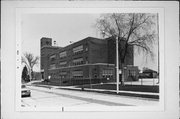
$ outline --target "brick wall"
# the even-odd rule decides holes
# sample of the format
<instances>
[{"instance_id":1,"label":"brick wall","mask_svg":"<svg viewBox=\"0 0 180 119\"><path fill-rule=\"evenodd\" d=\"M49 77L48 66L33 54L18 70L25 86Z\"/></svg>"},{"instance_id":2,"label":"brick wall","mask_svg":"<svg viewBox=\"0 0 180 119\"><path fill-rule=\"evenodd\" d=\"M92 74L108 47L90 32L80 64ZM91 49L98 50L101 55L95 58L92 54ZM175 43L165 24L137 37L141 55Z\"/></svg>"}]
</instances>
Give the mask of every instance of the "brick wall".
<instances>
[{"instance_id":1,"label":"brick wall","mask_svg":"<svg viewBox=\"0 0 180 119\"><path fill-rule=\"evenodd\" d=\"M51 82L58 85L72 85L84 83L87 83L91 81L90 79L95 82L106 81L110 78L102 76L102 73L104 69L112 69L113 71L113 75L110 80L111 81L115 80L115 65L108 65L108 63L111 64L115 64L116 58L116 50L114 41L109 39L100 39L89 37L88 37L75 43L69 45L63 48L51 46L42 47L41 50L41 69L44 69L44 75L46 80L50 74L51 76ZM132 54L129 54L126 58L125 64L132 65L133 65L133 48L130 48L127 50L132 52ZM83 72L83 77L78 78L72 77L72 72L78 70L82 70ZM75 58L83 58L83 64L77 65L73 65L73 59L77 59ZM81 45L83 45L83 51L78 53L73 53L73 48L80 46ZM60 58L59 53L65 51L67 52L67 56L63 58ZM56 63L56 69L49 69L51 63ZM60 66L59 63L64 61L68 62L67 63L64 67ZM55 61L51 61L50 58L53 55L55 55ZM65 74L64 76L60 75L61 72L66 72L66 76Z\"/></svg>"},{"instance_id":2,"label":"brick wall","mask_svg":"<svg viewBox=\"0 0 180 119\"><path fill-rule=\"evenodd\" d=\"M90 63L107 63L108 61L108 57L107 46L107 42L106 40L92 39L88 41L89 47L89 55Z\"/></svg>"}]
</instances>

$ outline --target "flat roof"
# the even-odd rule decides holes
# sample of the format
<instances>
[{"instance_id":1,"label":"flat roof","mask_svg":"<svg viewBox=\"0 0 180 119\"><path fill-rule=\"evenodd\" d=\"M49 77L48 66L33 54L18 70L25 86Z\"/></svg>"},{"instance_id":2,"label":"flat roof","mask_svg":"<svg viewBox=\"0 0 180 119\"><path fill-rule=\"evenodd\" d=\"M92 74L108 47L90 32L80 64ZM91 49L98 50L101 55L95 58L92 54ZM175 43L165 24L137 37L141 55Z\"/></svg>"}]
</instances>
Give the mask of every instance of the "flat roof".
<instances>
[{"instance_id":1,"label":"flat roof","mask_svg":"<svg viewBox=\"0 0 180 119\"><path fill-rule=\"evenodd\" d=\"M80 42L87 40L95 40L102 41L100 40L105 40L108 38L103 39L91 37L87 37L83 39L76 42L72 42L74 43L68 45L64 47L50 46L45 46L41 48L41 49L45 47L48 48L57 48L57 50L52 53L49 54L52 55L58 52L61 52L62 50L63 53L63 51L68 49L69 48L70 48L74 45L79 43ZM61 50L61 51L60 51L60 50Z\"/></svg>"}]
</instances>

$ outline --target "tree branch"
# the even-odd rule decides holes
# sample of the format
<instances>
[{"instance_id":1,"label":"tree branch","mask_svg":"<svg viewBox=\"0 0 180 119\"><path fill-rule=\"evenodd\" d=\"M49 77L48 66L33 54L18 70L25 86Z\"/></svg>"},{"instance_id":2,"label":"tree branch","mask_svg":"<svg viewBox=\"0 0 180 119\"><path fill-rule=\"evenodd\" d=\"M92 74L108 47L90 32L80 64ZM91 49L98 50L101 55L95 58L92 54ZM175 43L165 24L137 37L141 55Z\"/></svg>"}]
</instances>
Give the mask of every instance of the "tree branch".
<instances>
[{"instance_id":1,"label":"tree branch","mask_svg":"<svg viewBox=\"0 0 180 119\"><path fill-rule=\"evenodd\" d=\"M133 31L139 27L143 24L147 22L146 21L151 17L149 16L146 18L140 23L131 30Z\"/></svg>"},{"instance_id":2,"label":"tree branch","mask_svg":"<svg viewBox=\"0 0 180 119\"><path fill-rule=\"evenodd\" d=\"M113 17L115 21L116 25L118 29L118 37L121 37L121 31L119 27L118 20L116 18L115 14L113 14Z\"/></svg>"}]
</instances>

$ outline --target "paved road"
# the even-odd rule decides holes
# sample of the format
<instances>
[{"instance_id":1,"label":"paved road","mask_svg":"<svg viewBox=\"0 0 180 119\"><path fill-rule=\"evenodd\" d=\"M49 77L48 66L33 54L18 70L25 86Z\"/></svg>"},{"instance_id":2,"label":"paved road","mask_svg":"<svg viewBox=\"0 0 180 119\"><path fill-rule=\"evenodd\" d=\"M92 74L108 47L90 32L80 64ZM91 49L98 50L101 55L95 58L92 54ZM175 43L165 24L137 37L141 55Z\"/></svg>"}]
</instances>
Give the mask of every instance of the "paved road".
<instances>
[{"instance_id":1,"label":"paved road","mask_svg":"<svg viewBox=\"0 0 180 119\"><path fill-rule=\"evenodd\" d=\"M79 106L77 105L84 106L88 106L86 105L94 106L98 106L102 105L107 106L125 106L126 104L110 102L111 101L106 101L97 99L82 97L72 95L61 93L56 93L43 90L35 89L31 89L31 93L32 93L31 97L28 97L22 98L22 105L25 106L31 106L35 107L40 106L63 106L61 107L70 106ZM74 91L67 91L70 93L74 93Z\"/></svg>"},{"instance_id":2,"label":"paved road","mask_svg":"<svg viewBox=\"0 0 180 119\"><path fill-rule=\"evenodd\" d=\"M157 105L158 103L158 101L143 99L128 97L113 95L97 93L92 92L76 91L69 90L55 89L51 89L40 87L29 86L30 89L32 94L31 97L22 98L22 106L25 107L42 107L46 106L51 107L75 107L82 106L80 107L86 106L84 107L91 106L131 106L136 105L140 106L145 105Z\"/></svg>"}]
</instances>

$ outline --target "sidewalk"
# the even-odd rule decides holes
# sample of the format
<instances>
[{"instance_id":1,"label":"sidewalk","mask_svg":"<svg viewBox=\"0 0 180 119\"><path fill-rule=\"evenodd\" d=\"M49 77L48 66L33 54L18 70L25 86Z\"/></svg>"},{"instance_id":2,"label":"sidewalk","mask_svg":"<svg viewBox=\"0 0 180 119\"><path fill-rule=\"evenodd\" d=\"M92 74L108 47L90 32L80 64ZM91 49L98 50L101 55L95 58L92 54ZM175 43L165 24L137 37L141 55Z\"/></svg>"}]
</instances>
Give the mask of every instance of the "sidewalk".
<instances>
[{"instance_id":1,"label":"sidewalk","mask_svg":"<svg viewBox=\"0 0 180 119\"><path fill-rule=\"evenodd\" d=\"M127 84L130 85L150 85L148 86L156 85L154 86L159 85L158 81L159 82L157 78L145 78L147 79L143 78L141 79L138 80L140 81L132 81L124 82L126 86ZM109 83L111 84L115 84L117 82L111 82L113 83Z\"/></svg>"},{"instance_id":2,"label":"sidewalk","mask_svg":"<svg viewBox=\"0 0 180 119\"><path fill-rule=\"evenodd\" d=\"M61 88L54 86L50 86L45 88L43 87L30 86L31 89L34 90L38 90L40 91L52 93L58 95L65 97L71 98L72 99L76 99L86 101L93 103L97 103L96 101L103 103L112 103L112 105L121 106L119 105L124 106L122 105L127 106L151 106L156 105L156 107L159 103L159 101L157 100L147 98L131 97L115 95L109 95L102 93L91 92L83 91L66 90L62 90ZM75 105L76 107L79 105ZM67 87L66 89L68 89ZM73 89L72 87L71 89Z\"/></svg>"},{"instance_id":3,"label":"sidewalk","mask_svg":"<svg viewBox=\"0 0 180 119\"><path fill-rule=\"evenodd\" d=\"M32 84L34 86L47 88L52 89L57 89L70 90L77 91L92 92L101 93L115 95L129 96L134 97L144 98L155 99L159 99L159 93L146 92L142 92L132 91L119 90L118 95L116 90L100 89L83 88L82 88L75 86L58 86L46 85L34 84L36 85Z\"/></svg>"}]
</instances>

